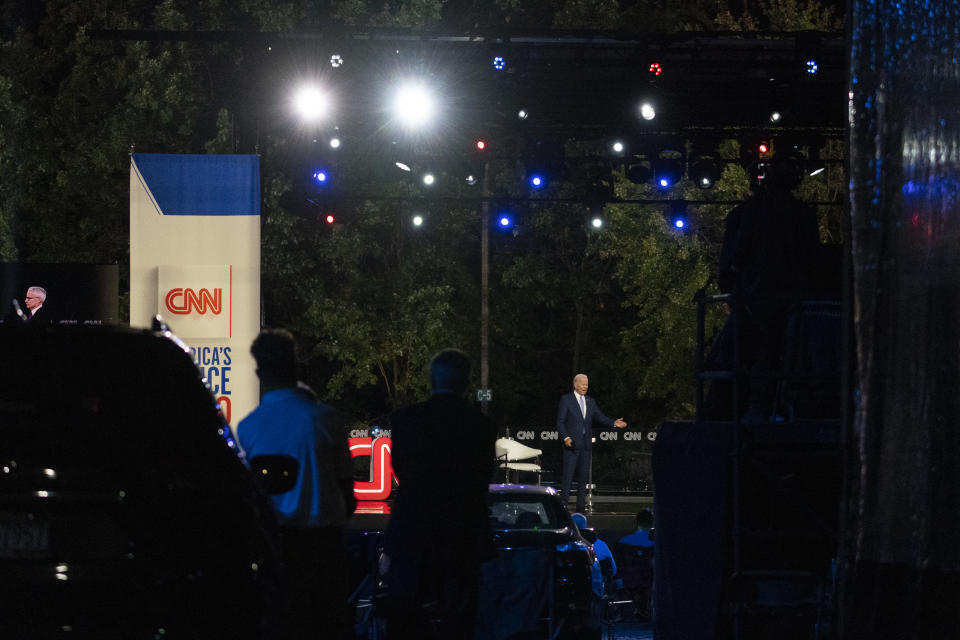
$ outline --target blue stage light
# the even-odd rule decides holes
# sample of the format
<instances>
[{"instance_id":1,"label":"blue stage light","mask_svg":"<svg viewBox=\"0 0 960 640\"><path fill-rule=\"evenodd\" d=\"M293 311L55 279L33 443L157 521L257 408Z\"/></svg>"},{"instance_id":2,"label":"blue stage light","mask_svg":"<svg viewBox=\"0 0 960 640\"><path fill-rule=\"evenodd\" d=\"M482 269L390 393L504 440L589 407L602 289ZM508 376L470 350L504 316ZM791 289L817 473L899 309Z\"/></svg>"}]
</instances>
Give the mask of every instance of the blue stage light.
<instances>
[{"instance_id":1,"label":"blue stage light","mask_svg":"<svg viewBox=\"0 0 960 640\"><path fill-rule=\"evenodd\" d=\"M814 59L808 59L806 62L806 73L813 75L817 73L819 69L818 62Z\"/></svg>"},{"instance_id":2,"label":"blue stage light","mask_svg":"<svg viewBox=\"0 0 960 640\"><path fill-rule=\"evenodd\" d=\"M497 226L502 230L508 230L512 228L514 223L513 217L507 213L500 213L497 217Z\"/></svg>"},{"instance_id":3,"label":"blue stage light","mask_svg":"<svg viewBox=\"0 0 960 640\"><path fill-rule=\"evenodd\" d=\"M495 70L499 71L505 69L505 61L504 57L500 56L495 56L492 60L492 64Z\"/></svg>"},{"instance_id":4,"label":"blue stage light","mask_svg":"<svg viewBox=\"0 0 960 640\"><path fill-rule=\"evenodd\" d=\"M685 218L681 216L675 216L672 221L672 226L679 230L683 230L687 226L687 222Z\"/></svg>"},{"instance_id":5,"label":"blue stage light","mask_svg":"<svg viewBox=\"0 0 960 640\"><path fill-rule=\"evenodd\" d=\"M537 189L541 188L546 185L546 180L544 176L540 174L532 174L529 178L529 183L532 188Z\"/></svg>"},{"instance_id":6,"label":"blue stage light","mask_svg":"<svg viewBox=\"0 0 960 640\"><path fill-rule=\"evenodd\" d=\"M313 178L316 184L321 185L327 184L329 178L329 174L326 170L322 169L317 169L313 174Z\"/></svg>"}]
</instances>

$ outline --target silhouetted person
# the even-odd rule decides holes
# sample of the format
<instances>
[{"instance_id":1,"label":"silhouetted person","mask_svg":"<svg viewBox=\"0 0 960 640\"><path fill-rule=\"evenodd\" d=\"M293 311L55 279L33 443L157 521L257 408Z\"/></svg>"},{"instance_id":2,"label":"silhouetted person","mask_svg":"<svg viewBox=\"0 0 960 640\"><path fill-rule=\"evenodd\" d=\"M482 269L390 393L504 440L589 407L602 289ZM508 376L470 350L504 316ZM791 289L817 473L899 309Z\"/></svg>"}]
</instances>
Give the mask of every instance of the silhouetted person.
<instances>
[{"instance_id":1,"label":"silhouetted person","mask_svg":"<svg viewBox=\"0 0 960 640\"><path fill-rule=\"evenodd\" d=\"M561 496L563 503L567 503L573 479L577 481L576 512L582 512L585 507L586 486L588 482L592 450L592 430L595 423L609 427L623 428L628 425L622 418L612 419L603 414L592 397L586 395L589 384L588 377L582 373L576 375L573 380L573 391L562 396L559 402L556 426L563 446Z\"/></svg>"},{"instance_id":2,"label":"silhouetted person","mask_svg":"<svg viewBox=\"0 0 960 640\"><path fill-rule=\"evenodd\" d=\"M707 368L732 369L734 357L734 329L738 338L741 370L750 372L749 380L740 377L740 403L748 405L743 420L751 422L767 421L785 408L775 406L777 381L773 376L781 371L785 342L789 338L788 325L797 317L802 297L811 290L819 248L817 218L810 207L793 196L792 192L803 176L798 161L782 157L771 163L762 182L751 197L730 212L727 219L719 269L719 281L722 292L735 294L739 317L733 312L707 360ZM708 410L716 417L732 417L728 406L719 393L730 388L715 383L708 398Z\"/></svg>"},{"instance_id":3,"label":"silhouetted person","mask_svg":"<svg viewBox=\"0 0 960 640\"><path fill-rule=\"evenodd\" d=\"M392 640L430 638L457 639L472 638L477 611L480 564L492 554L492 536L488 521L487 493L495 462L495 429L485 416L465 402L464 395L470 376L470 364L466 354L453 349L439 352L430 363L431 399L399 410L391 416L393 465L399 483L387 532L381 569L386 574L388 635Z\"/></svg>"},{"instance_id":4,"label":"silhouetted person","mask_svg":"<svg viewBox=\"0 0 960 640\"><path fill-rule=\"evenodd\" d=\"M343 423L332 407L319 403L313 391L297 381L295 346L293 336L285 330L265 330L259 334L251 346L263 392L260 405L238 424L238 439L248 458L263 454L282 454L295 458L299 465L296 487L291 491L271 497L279 520L281 542L292 612L292 634L294 638L352 638L352 626L349 617L348 553L344 543L342 527L354 509L352 464Z\"/></svg>"}]
</instances>

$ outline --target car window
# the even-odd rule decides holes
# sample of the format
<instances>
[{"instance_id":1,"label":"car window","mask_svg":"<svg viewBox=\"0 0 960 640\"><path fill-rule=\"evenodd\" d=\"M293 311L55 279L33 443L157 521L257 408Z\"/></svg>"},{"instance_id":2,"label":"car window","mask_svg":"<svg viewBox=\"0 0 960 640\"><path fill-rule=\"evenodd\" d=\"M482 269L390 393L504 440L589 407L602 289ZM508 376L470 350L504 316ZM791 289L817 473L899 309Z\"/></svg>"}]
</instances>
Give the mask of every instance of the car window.
<instances>
[{"instance_id":1,"label":"car window","mask_svg":"<svg viewBox=\"0 0 960 640\"><path fill-rule=\"evenodd\" d=\"M560 521L558 510L549 501L537 496L514 496L492 495L490 503L490 514L491 526L495 529L558 529L564 526Z\"/></svg>"}]
</instances>

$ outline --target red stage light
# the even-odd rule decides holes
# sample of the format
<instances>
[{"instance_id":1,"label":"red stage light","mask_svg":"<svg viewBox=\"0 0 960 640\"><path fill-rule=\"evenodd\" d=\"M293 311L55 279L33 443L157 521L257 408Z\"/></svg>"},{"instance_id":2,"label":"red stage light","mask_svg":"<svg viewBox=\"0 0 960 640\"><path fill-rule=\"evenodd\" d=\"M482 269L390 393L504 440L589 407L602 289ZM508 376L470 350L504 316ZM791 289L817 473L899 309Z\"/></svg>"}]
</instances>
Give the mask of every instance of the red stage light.
<instances>
[{"instance_id":1,"label":"red stage light","mask_svg":"<svg viewBox=\"0 0 960 640\"><path fill-rule=\"evenodd\" d=\"M663 70L662 66L658 62L654 62L650 64L648 69L651 74L655 76L659 76L662 74Z\"/></svg>"},{"instance_id":2,"label":"red stage light","mask_svg":"<svg viewBox=\"0 0 960 640\"><path fill-rule=\"evenodd\" d=\"M761 142L760 144L759 142L758 149L759 153L764 154L768 153L769 149L769 145L765 142Z\"/></svg>"},{"instance_id":3,"label":"red stage light","mask_svg":"<svg viewBox=\"0 0 960 640\"><path fill-rule=\"evenodd\" d=\"M481 151L485 149L486 145L485 141L483 140L477 140L476 143L476 148Z\"/></svg>"},{"instance_id":4,"label":"red stage light","mask_svg":"<svg viewBox=\"0 0 960 640\"><path fill-rule=\"evenodd\" d=\"M335 216L332 214L327 214L325 217L325 222L328 224L334 224L335 220Z\"/></svg>"}]
</instances>

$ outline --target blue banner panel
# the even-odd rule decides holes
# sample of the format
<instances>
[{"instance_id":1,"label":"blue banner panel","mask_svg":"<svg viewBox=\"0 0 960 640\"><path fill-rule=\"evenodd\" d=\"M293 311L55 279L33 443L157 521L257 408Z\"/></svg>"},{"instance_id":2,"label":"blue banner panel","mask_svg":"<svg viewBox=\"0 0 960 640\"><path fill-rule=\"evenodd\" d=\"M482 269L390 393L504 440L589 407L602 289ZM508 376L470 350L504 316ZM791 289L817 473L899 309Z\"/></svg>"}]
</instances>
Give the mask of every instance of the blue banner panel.
<instances>
[{"instance_id":1,"label":"blue banner panel","mask_svg":"<svg viewBox=\"0 0 960 640\"><path fill-rule=\"evenodd\" d=\"M141 181L152 197L160 215L219 216L260 215L259 157L252 155L199 155L133 154L133 163Z\"/></svg>"}]
</instances>

